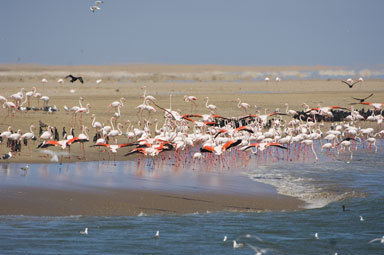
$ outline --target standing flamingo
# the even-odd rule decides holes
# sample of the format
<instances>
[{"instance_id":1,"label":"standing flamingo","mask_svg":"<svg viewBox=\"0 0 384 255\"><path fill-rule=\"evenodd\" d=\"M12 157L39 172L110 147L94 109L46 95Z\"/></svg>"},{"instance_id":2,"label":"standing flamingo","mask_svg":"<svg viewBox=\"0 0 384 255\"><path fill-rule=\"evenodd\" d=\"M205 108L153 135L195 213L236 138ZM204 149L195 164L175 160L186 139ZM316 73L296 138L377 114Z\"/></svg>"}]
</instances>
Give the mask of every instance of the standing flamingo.
<instances>
[{"instance_id":1,"label":"standing flamingo","mask_svg":"<svg viewBox=\"0 0 384 255\"><path fill-rule=\"evenodd\" d=\"M246 116L247 114L247 109L251 107L250 106L248 103L243 102L242 103L240 98L239 98L237 98L238 102L237 108L238 107L239 109L243 109L245 114Z\"/></svg>"},{"instance_id":2,"label":"standing flamingo","mask_svg":"<svg viewBox=\"0 0 384 255\"><path fill-rule=\"evenodd\" d=\"M198 99L194 96L189 96L185 95L184 97L184 101L188 103L191 103L191 113L193 113L193 109L194 107L196 112L197 108L197 105L195 101Z\"/></svg>"},{"instance_id":3,"label":"standing flamingo","mask_svg":"<svg viewBox=\"0 0 384 255\"><path fill-rule=\"evenodd\" d=\"M209 98L207 97L205 97L205 101L206 101L205 107L211 111L215 112L216 113L217 106L216 108L216 106L212 104L208 104Z\"/></svg>"}]
</instances>

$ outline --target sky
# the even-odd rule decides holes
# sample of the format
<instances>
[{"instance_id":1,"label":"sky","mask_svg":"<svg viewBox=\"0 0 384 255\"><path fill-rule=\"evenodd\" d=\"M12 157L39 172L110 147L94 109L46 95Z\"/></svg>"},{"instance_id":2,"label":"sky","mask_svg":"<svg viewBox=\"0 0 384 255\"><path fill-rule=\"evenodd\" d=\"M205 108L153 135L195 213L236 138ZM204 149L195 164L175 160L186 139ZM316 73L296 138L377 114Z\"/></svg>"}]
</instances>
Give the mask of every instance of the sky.
<instances>
[{"instance_id":1,"label":"sky","mask_svg":"<svg viewBox=\"0 0 384 255\"><path fill-rule=\"evenodd\" d=\"M95 1L81 0L2 0L0 10L0 63L28 63L48 65L101 65L146 63L169 64L212 64L217 65L272 66L295 65L305 66L322 65L332 66L367 67L383 66L384 62L384 35L383 31L384 19L384 1L378 0L290 0L112 0L104 0L100 10L93 13L88 9Z\"/></svg>"}]
</instances>

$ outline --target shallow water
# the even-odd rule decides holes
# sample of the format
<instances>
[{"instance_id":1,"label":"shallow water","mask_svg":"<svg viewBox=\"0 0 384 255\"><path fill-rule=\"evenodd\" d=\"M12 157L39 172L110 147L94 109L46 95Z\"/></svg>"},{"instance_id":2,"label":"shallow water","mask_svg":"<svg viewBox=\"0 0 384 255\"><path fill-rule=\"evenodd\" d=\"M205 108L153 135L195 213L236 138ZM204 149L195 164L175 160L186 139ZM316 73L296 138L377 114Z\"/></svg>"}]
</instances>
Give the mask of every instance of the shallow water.
<instances>
[{"instance_id":1,"label":"shallow water","mask_svg":"<svg viewBox=\"0 0 384 255\"><path fill-rule=\"evenodd\" d=\"M58 217L0 216L0 254L163 254L256 254L249 245L267 249L267 254L354 254L384 254L384 244L368 242L384 235L384 163L382 147L377 154L363 149L356 153L351 161L347 156L334 159L321 154L318 164L312 161L292 162L281 160L271 163L256 163L237 170L243 173L243 177L274 186L281 194L288 194L305 199L311 209L292 212L232 213L214 213L179 215L165 215L126 217L90 217L82 216ZM127 171L127 167L115 167L105 164L98 170L94 167L85 168L83 164L71 164L67 173L70 177L66 180L59 172L58 165L34 165L31 169L39 169L39 174L26 176L22 176L23 172L3 168L0 175L3 186L7 182L17 183L21 180L28 180L29 185L41 183L41 178L63 178L62 183L79 181L82 185L89 185L98 180L97 174L101 172L104 180L112 185L123 185L113 177L125 174L133 178ZM171 169L161 178L155 178L162 171L146 167L143 173L160 182L169 178L180 178L192 175L179 175ZM231 241L235 239L244 244L243 248L233 249ZM79 234L85 227L89 227L89 235ZM156 230L160 230L160 239L153 239ZM191 187L202 184L192 178ZM89 177L91 172L95 177L86 181L81 176ZM153 181L147 188L152 189L157 181ZM343 203L348 210L344 212L340 208ZM222 243L224 235L228 236L228 242ZM319 241L313 237L317 231L319 235ZM91 162L89 166L96 166L97 162ZM364 217L364 221L360 221L360 215ZM262 241L257 240L254 236L260 237ZM112 177L108 178L108 170Z\"/></svg>"}]
</instances>

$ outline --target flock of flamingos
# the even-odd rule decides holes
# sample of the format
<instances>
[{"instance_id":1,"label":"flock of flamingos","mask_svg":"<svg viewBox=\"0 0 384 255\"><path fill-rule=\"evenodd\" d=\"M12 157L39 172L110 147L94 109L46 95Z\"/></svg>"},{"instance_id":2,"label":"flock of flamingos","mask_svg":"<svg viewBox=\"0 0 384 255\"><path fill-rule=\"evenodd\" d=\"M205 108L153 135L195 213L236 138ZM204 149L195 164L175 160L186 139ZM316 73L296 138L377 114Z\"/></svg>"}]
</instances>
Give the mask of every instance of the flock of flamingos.
<instances>
[{"instance_id":1,"label":"flock of flamingos","mask_svg":"<svg viewBox=\"0 0 384 255\"><path fill-rule=\"evenodd\" d=\"M298 114L286 104L286 112L247 114L250 105L238 99L237 107L245 114L240 117L224 117L216 114L216 106L209 103L208 97L205 98L205 104L208 114L194 114L184 115L172 109L171 104L168 109L159 105L154 97L143 92L143 103L136 107L138 120L137 126L129 121L119 122L125 101L124 97L105 106L106 111L110 114L109 125L105 125L98 121L95 114L91 115L91 124L83 120L83 115L91 114L89 104L83 105L83 98L79 98L79 105L71 107L64 106L62 111L49 105L49 97L41 95L34 86L31 91L25 92L24 89L7 97L0 96L1 105L7 112L6 118L24 117L18 112L44 111L56 114L72 114L72 128L66 131L64 127L61 140L56 128L40 122L40 133L35 135L35 125L31 123L29 133L10 126L0 134L1 150L6 146L9 152L1 156L2 160L8 161L25 151L23 145L31 153L30 143L33 141L38 150L42 151L46 156L50 155L52 161L58 161L64 157L71 157L71 146L80 146L80 155L75 155L80 159L86 159L85 144L99 154L99 158L112 155L114 159L120 150L126 156L137 153L153 159L172 160L177 164L202 162L221 165L227 167L238 159L248 160L252 157L264 160L286 159L290 161L304 159L319 161L319 153L334 157L341 156L352 160L354 151L364 148L377 153L379 140L382 142L384 131L381 127L383 120L382 113L365 118L352 108L348 108L350 115L342 122L325 123L316 120L316 115L327 117L333 116L331 110L347 108L336 106L311 108L303 103L303 110L314 117L304 120L294 117ZM197 98L193 96L184 96L184 101L191 104L191 113L197 112ZM361 98L358 104L382 111L383 103L370 103ZM162 126L153 117L156 112L164 116ZM81 133L76 136L73 131L75 126L80 126ZM90 129L94 129L94 136L89 136ZM37 106L32 106L32 101L35 97ZM118 144L118 138L126 142ZM126 132L121 131L126 125Z\"/></svg>"}]
</instances>

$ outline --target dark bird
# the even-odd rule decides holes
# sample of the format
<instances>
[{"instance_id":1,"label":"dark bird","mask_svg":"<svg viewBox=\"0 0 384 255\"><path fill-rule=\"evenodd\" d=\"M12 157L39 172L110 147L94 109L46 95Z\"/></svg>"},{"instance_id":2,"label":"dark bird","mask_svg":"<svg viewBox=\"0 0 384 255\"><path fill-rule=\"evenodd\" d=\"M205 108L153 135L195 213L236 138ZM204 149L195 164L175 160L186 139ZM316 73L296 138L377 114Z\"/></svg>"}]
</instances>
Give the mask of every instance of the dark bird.
<instances>
[{"instance_id":1,"label":"dark bird","mask_svg":"<svg viewBox=\"0 0 384 255\"><path fill-rule=\"evenodd\" d=\"M39 121L39 126L42 128L49 126L48 125L44 123L40 120Z\"/></svg>"},{"instance_id":2,"label":"dark bird","mask_svg":"<svg viewBox=\"0 0 384 255\"><path fill-rule=\"evenodd\" d=\"M54 127L54 140L58 141L59 139L59 135L58 131L56 127Z\"/></svg>"},{"instance_id":3,"label":"dark bird","mask_svg":"<svg viewBox=\"0 0 384 255\"><path fill-rule=\"evenodd\" d=\"M351 81L353 82L350 82L342 80L341 82L346 84L350 87L348 88L351 88L356 84L360 82L360 80L359 80L355 82Z\"/></svg>"},{"instance_id":4,"label":"dark bird","mask_svg":"<svg viewBox=\"0 0 384 255\"><path fill-rule=\"evenodd\" d=\"M62 136L64 139L66 137L67 133L65 129L65 127L63 127Z\"/></svg>"},{"instance_id":5,"label":"dark bird","mask_svg":"<svg viewBox=\"0 0 384 255\"><path fill-rule=\"evenodd\" d=\"M10 152L6 154L3 154L1 157L1 159L6 160L8 160L12 158L12 153Z\"/></svg>"},{"instance_id":6,"label":"dark bird","mask_svg":"<svg viewBox=\"0 0 384 255\"><path fill-rule=\"evenodd\" d=\"M373 93L368 96L364 98L359 98L351 97L354 99L359 101L359 103L366 102L364 101L374 95Z\"/></svg>"},{"instance_id":7,"label":"dark bird","mask_svg":"<svg viewBox=\"0 0 384 255\"><path fill-rule=\"evenodd\" d=\"M70 74L71 75L66 76L65 79L70 78L71 78L70 82L72 83L78 80L82 83L84 83L83 78L79 76L80 77L76 77Z\"/></svg>"}]
</instances>

